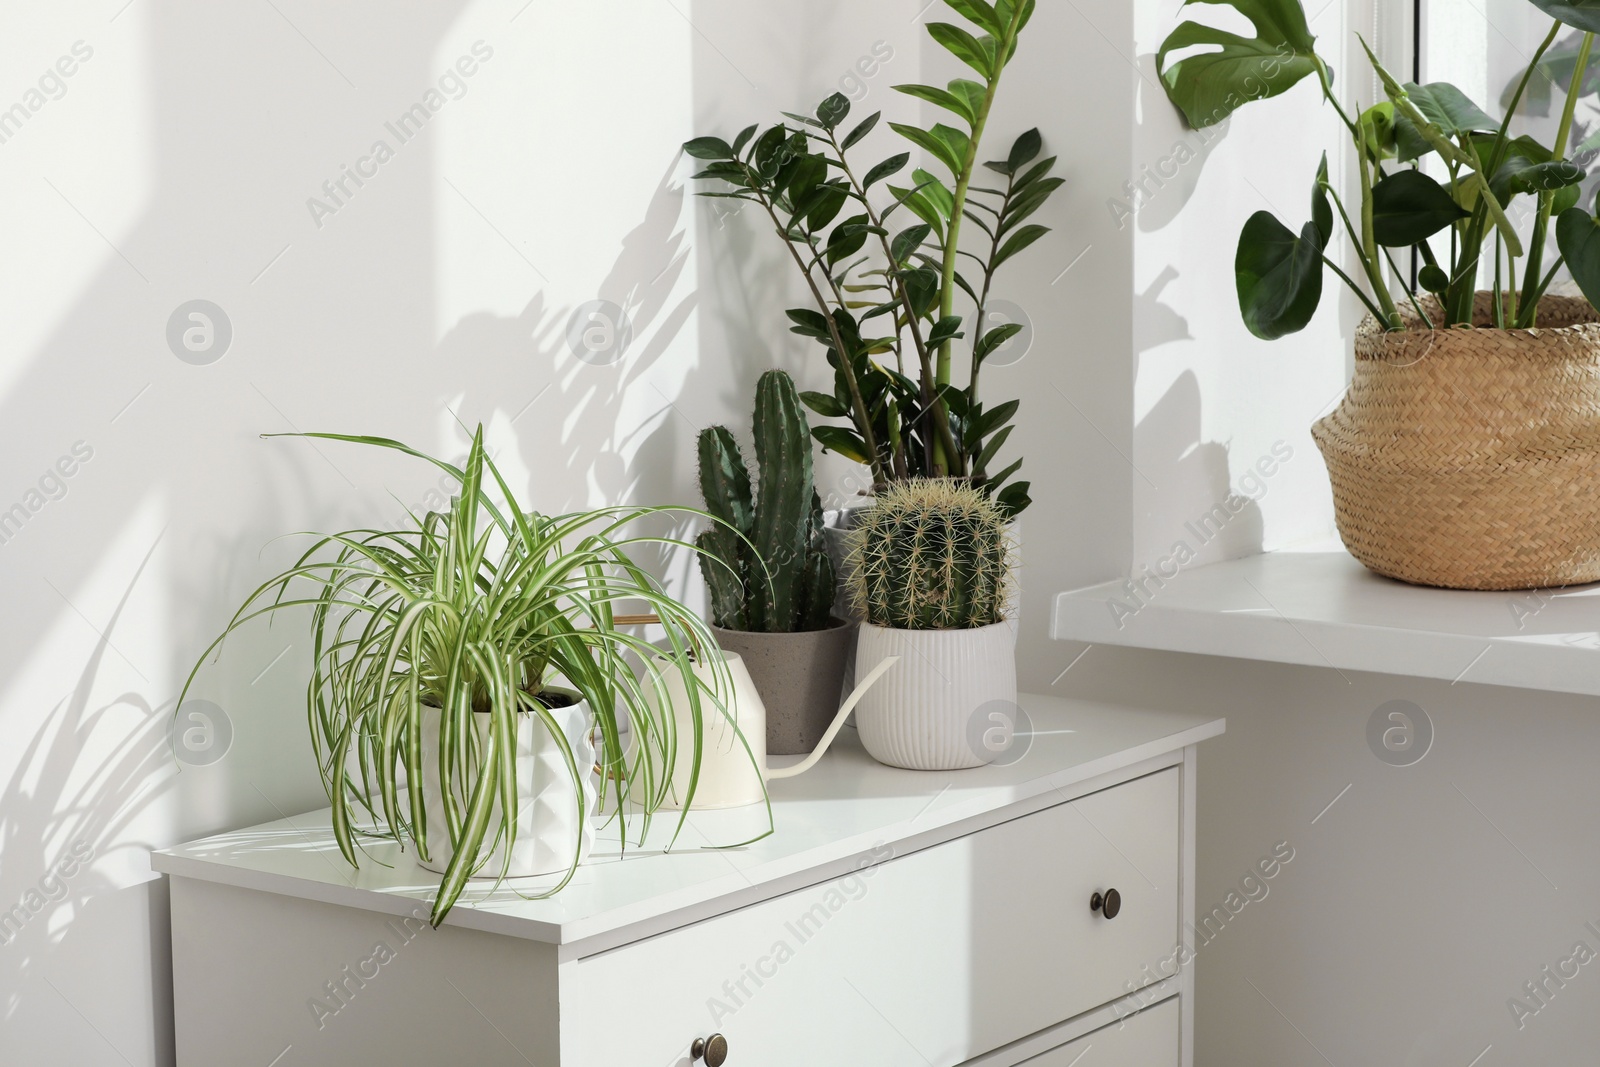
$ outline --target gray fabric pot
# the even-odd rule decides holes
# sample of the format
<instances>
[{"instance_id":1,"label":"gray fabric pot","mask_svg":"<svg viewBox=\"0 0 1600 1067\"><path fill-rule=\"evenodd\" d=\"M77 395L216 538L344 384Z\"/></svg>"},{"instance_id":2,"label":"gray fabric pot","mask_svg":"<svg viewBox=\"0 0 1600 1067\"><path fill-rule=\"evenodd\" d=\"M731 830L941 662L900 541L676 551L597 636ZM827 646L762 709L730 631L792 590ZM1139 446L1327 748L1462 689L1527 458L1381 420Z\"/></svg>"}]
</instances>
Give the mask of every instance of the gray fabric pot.
<instances>
[{"instance_id":1,"label":"gray fabric pot","mask_svg":"<svg viewBox=\"0 0 1600 1067\"><path fill-rule=\"evenodd\" d=\"M732 631L712 625L712 631L722 649L741 656L766 709L768 754L804 754L814 750L840 707L846 660L855 643L855 624L835 617L827 630L787 633Z\"/></svg>"}]
</instances>

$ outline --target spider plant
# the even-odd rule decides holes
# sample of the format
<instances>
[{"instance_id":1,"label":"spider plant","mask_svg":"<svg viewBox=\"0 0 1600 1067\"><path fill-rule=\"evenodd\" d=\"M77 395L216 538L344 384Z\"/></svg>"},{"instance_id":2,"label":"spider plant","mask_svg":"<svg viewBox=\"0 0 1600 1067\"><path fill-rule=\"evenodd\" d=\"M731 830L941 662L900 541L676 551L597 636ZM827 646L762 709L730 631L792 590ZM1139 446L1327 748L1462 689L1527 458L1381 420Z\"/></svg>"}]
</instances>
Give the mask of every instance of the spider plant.
<instances>
[{"instance_id":1,"label":"spider plant","mask_svg":"<svg viewBox=\"0 0 1600 1067\"><path fill-rule=\"evenodd\" d=\"M637 545L695 547L671 537L628 534L628 525L661 512L707 516L691 509L616 506L555 517L523 510L485 449L480 425L462 469L390 439L336 434L297 435L393 449L426 460L459 481L450 509L415 518L415 528L319 534L294 565L255 589L197 663L184 686L185 695L207 657L242 624L286 610L310 611L313 656L306 703L314 751L332 809L332 828L345 859L357 866L361 836L412 842L423 861L446 835L452 852L433 903L432 922L437 927L500 843L515 839L519 804L515 753L519 716L533 716L551 733L563 754L580 813L590 766L582 765L540 695L557 677L585 699L598 729L602 789L626 846L628 812L642 815L641 841L651 818L673 788L693 803L706 714L729 714L714 694L732 692L731 680L699 681L693 671L694 649L716 647L703 621L672 598L629 555ZM424 709L438 709L438 769L447 825L429 825L422 767ZM659 646L627 632L615 613L618 600L641 604L658 617L666 638ZM663 679L674 670L682 676L691 704L692 738L678 738ZM688 783L668 781L679 743L694 746ZM579 844L563 879L537 897L553 895L569 883L582 857ZM484 482L486 474L497 488L503 511ZM499 878L511 860L507 847Z\"/></svg>"}]
</instances>

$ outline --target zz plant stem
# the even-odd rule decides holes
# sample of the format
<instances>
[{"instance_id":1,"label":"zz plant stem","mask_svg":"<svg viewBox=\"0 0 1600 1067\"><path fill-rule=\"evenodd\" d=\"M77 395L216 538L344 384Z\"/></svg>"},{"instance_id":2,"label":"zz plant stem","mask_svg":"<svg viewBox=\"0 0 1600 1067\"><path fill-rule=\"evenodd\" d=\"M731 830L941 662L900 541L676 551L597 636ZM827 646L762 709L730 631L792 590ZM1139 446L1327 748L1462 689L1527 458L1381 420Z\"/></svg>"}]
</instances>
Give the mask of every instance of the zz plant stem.
<instances>
[{"instance_id":1,"label":"zz plant stem","mask_svg":"<svg viewBox=\"0 0 1600 1067\"><path fill-rule=\"evenodd\" d=\"M954 307L956 262L959 253L959 237L965 212L969 186L976 166L979 146L1000 81L1001 75L1014 48L1026 9L1022 3L1017 2L995 52L993 75L987 79L987 88L977 112L960 173L956 177L953 206L951 210L942 260L940 318L953 314ZM950 384L953 338L945 340L939 351L936 384L940 388ZM945 463L959 465L960 456L945 456ZM952 473L965 473L958 469Z\"/></svg>"}]
</instances>

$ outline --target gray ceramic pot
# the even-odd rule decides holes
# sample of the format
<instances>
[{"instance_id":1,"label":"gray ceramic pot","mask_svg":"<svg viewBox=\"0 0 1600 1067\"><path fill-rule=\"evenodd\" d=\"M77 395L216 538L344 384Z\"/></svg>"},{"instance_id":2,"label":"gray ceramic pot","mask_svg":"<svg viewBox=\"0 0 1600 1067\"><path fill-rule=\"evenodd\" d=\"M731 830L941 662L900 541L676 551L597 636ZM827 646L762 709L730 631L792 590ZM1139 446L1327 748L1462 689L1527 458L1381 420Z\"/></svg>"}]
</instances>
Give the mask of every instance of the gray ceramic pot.
<instances>
[{"instance_id":1,"label":"gray ceramic pot","mask_svg":"<svg viewBox=\"0 0 1600 1067\"><path fill-rule=\"evenodd\" d=\"M721 648L741 656L766 709L767 751L771 754L809 754L817 745L840 707L846 660L854 645L855 624L835 617L828 629L808 632L774 633L726 630L713 625L711 629Z\"/></svg>"},{"instance_id":2,"label":"gray ceramic pot","mask_svg":"<svg viewBox=\"0 0 1600 1067\"><path fill-rule=\"evenodd\" d=\"M849 586L853 570L849 565L847 550L848 534L872 504L861 504L834 511L825 511L823 532L825 543L836 578L836 593L833 611L836 616L855 622L863 621L864 614L856 610L852 602Z\"/></svg>"}]
</instances>

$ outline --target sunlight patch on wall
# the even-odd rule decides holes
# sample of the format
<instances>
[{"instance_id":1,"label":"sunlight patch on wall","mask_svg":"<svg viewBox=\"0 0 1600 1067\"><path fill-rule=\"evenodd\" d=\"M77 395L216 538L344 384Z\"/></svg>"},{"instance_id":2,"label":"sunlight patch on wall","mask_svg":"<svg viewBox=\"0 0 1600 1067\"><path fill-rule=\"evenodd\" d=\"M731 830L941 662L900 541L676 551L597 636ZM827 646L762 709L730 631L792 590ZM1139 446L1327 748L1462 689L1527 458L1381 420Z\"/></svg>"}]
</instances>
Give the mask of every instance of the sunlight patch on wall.
<instances>
[{"instance_id":1,"label":"sunlight patch on wall","mask_svg":"<svg viewBox=\"0 0 1600 1067\"><path fill-rule=\"evenodd\" d=\"M438 71L476 69L458 98L445 98L435 119L436 335L446 356L464 366L492 367L498 395L469 397L470 422L492 418L523 441L524 454L549 457L535 469L534 505L554 510L631 500L642 483L657 487L639 498L663 499L663 478L676 480L665 453L656 472L635 470L634 457L667 417L698 357L693 271L688 246L692 217L680 143L694 135L693 30L669 4L637 7L625 19L601 8L530 5L509 21L503 4L471 6L433 54ZM697 428L685 422L674 430L674 447Z\"/></svg>"},{"instance_id":2,"label":"sunlight patch on wall","mask_svg":"<svg viewBox=\"0 0 1600 1067\"><path fill-rule=\"evenodd\" d=\"M155 173L144 13L136 6L111 23L101 13L89 18L79 5L45 5L31 10L20 32L0 40L0 69L8 73L0 83L0 203L4 203L7 255L0 257L0 290L8 295L0 305L0 332L8 339L0 365L0 395L8 394L69 311L103 275L106 285L146 289L140 265L118 252L144 212L153 190Z\"/></svg>"}]
</instances>

